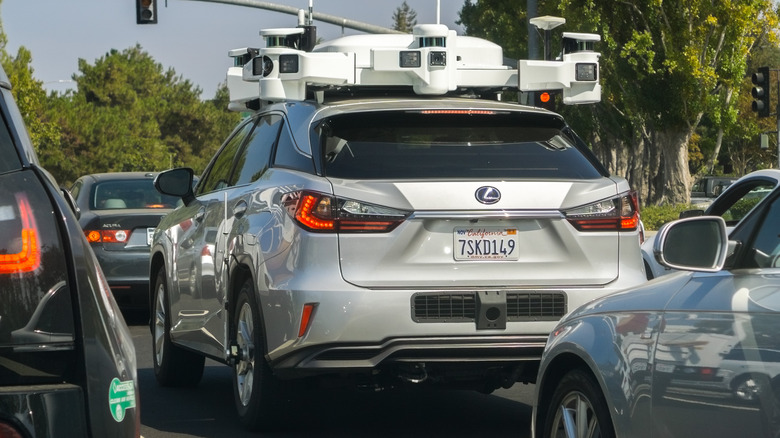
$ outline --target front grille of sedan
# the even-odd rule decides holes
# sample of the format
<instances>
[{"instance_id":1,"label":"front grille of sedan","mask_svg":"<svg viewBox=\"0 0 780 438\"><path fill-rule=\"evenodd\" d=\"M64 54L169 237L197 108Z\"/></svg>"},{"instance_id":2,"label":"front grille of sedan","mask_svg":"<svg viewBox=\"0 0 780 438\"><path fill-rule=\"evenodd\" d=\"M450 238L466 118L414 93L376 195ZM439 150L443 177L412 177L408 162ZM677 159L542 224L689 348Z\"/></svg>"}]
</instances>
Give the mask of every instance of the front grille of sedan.
<instances>
[{"instance_id":1,"label":"front grille of sedan","mask_svg":"<svg viewBox=\"0 0 780 438\"><path fill-rule=\"evenodd\" d=\"M413 320L417 322L464 322L473 321L477 318L478 307L477 292L456 292L452 293L416 293L412 299ZM505 293L506 301L506 320L511 321L534 321L557 320L564 316L567 310L566 294L561 291L532 292L524 291L510 291Z\"/></svg>"}]
</instances>

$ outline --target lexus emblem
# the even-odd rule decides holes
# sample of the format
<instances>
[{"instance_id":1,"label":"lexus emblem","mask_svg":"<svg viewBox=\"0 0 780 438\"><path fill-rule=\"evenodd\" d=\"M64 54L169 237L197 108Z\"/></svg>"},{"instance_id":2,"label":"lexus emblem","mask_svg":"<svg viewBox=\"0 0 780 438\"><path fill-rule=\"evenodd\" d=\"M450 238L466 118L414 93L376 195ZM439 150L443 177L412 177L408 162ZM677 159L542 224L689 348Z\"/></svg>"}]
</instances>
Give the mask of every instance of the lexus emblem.
<instances>
[{"instance_id":1,"label":"lexus emblem","mask_svg":"<svg viewBox=\"0 0 780 438\"><path fill-rule=\"evenodd\" d=\"M501 196L500 192L497 188L489 186L483 186L476 190L475 196L478 201L483 204L495 204L500 200Z\"/></svg>"}]
</instances>

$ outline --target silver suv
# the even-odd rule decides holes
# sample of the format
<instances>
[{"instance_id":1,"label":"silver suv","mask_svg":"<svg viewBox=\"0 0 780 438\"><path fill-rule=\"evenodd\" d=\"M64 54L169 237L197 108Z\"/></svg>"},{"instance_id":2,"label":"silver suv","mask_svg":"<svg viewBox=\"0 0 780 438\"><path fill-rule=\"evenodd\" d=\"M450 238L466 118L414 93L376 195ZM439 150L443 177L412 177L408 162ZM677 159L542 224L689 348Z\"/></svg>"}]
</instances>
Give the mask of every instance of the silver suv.
<instances>
[{"instance_id":1,"label":"silver suv","mask_svg":"<svg viewBox=\"0 0 780 438\"><path fill-rule=\"evenodd\" d=\"M264 103L233 130L192 190L193 171L182 167L161 173L155 183L162 193L181 197L185 204L164 218L154 234L150 265L151 298L156 377L162 385L194 385L201 376L205 356L233 366L235 401L242 421L251 429L267 427L276 420L293 381L310 383L327 379L370 388L418 385L491 390L533 380L549 331L568 310L594 298L646 281L639 246L637 198L623 178L610 176L558 113L484 99L443 96L423 97L399 89L377 94L375 89L336 88L312 99Z\"/></svg>"}]
</instances>

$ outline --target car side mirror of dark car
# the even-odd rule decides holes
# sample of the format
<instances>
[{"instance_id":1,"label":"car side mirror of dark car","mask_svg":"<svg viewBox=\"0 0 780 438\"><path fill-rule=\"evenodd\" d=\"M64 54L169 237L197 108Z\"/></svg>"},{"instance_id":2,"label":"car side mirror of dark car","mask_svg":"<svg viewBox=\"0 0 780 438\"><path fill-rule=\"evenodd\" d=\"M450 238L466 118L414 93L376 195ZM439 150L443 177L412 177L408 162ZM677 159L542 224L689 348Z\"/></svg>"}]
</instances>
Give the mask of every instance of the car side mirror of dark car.
<instances>
[{"instance_id":1,"label":"car side mirror of dark car","mask_svg":"<svg viewBox=\"0 0 780 438\"><path fill-rule=\"evenodd\" d=\"M162 194L178 197L182 199L186 206L195 199L193 192L193 183L194 173L191 168L175 168L159 173L155 179L154 184L155 188Z\"/></svg>"},{"instance_id":2,"label":"car side mirror of dark car","mask_svg":"<svg viewBox=\"0 0 780 438\"><path fill-rule=\"evenodd\" d=\"M712 272L720 271L725 263L729 248L725 222L720 216L699 216L683 219L679 219L664 225L658 232L654 244L654 254L659 263L666 267L681 270Z\"/></svg>"}]
</instances>

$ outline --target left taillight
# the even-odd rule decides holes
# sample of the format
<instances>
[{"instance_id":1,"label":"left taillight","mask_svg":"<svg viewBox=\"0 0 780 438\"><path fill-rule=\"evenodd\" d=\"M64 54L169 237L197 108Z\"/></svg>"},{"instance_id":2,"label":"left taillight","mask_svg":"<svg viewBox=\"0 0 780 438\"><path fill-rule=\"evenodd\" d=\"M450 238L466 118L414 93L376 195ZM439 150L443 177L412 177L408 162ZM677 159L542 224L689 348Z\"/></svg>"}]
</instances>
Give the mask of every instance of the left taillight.
<instances>
[{"instance_id":1,"label":"left taillight","mask_svg":"<svg viewBox=\"0 0 780 438\"><path fill-rule=\"evenodd\" d=\"M406 211L350 199L346 199L311 191L298 191L286 195L282 201L289 214L295 219L298 224L309 231L325 233L331 232L346 233L382 233L391 231L403 222L411 214Z\"/></svg>"},{"instance_id":2,"label":"left taillight","mask_svg":"<svg viewBox=\"0 0 780 438\"><path fill-rule=\"evenodd\" d=\"M578 231L635 231L639 226L639 218L638 199L636 191L630 191L613 198L600 201L565 211L566 218Z\"/></svg>"},{"instance_id":3,"label":"left taillight","mask_svg":"<svg viewBox=\"0 0 780 438\"><path fill-rule=\"evenodd\" d=\"M24 273L36 270L41 265L41 251L39 233L30 203L25 194L20 193L15 196L16 206L8 205L0 207L0 219L10 227L10 238L8 242L2 242L6 252L0 255L0 274Z\"/></svg>"}]
</instances>

